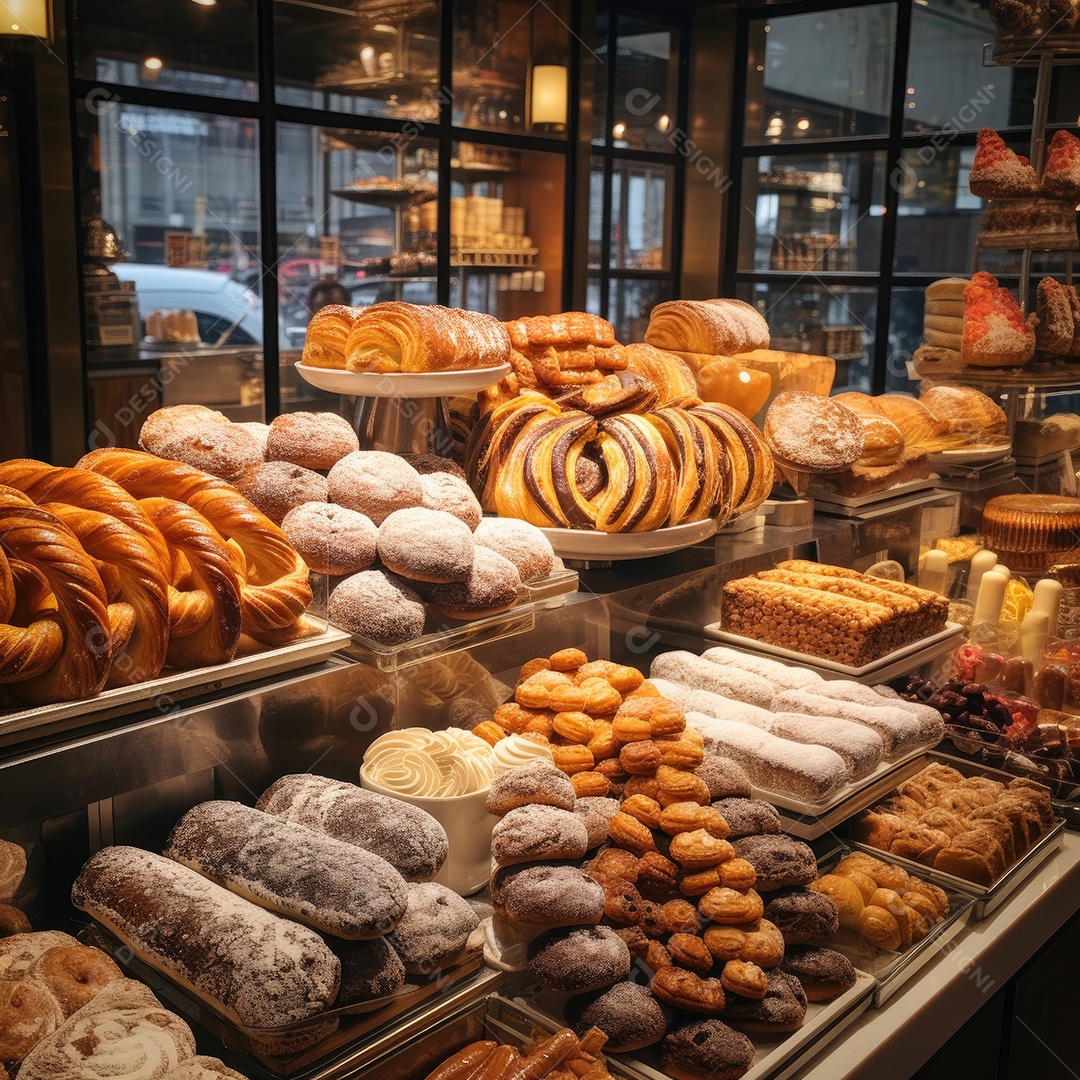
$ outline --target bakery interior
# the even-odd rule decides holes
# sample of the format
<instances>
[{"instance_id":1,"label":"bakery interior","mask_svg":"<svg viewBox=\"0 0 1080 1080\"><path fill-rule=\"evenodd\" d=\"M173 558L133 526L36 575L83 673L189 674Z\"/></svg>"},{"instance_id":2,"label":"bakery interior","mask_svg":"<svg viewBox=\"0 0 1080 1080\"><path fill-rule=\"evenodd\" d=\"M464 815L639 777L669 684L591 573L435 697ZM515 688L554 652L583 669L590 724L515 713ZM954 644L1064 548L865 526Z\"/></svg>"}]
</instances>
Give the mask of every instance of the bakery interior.
<instances>
[{"instance_id":1,"label":"bakery interior","mask_svg":"<svg viewBox=\"0 0 1080 1080\"><path fill-rule=\"evenodd\" d=\"M0 662L0 1078L530 1080L767 1077L1076 1077L1080 1053L1067 1019L1080 947L1080 366L1080 300L1072 283L1080 186L1080 6L1073 0L722 3L527 0L5 0L0 26Z\"/></svg>"}]
</instances>

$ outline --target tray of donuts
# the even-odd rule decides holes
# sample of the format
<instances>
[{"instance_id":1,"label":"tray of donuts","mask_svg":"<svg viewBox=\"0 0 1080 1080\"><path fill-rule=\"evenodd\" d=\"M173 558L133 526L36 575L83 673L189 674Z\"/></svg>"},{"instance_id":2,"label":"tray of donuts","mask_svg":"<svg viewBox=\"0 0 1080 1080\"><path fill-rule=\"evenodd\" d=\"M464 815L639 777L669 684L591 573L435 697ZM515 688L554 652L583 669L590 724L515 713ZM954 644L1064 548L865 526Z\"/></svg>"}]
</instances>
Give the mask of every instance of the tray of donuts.
<instances>
[{"instance_id":1,"label":"tray of donuts","mask_svg":"<svg viewBox=\"0 0 1080 1080\"><path fill-rule=\"evenodd\" d=\"M835 950L846 956L857 969L873 976L876 982L873 994L874 1006L881 1006L892 994L951 942L967 924L975 900L969 892L935 884L905 869L897 863L851 845L836 848L818 861L819 876L805 887L788 890L774 901L770 912L788 943L801 943Z\"/></svg>"},{"instance_id":2,"label":"tray of donuts","mask_svg":"<svg viewBox=\"0 0 1080 1080\"><path fill-rule=\"evenodd\" d=\"M931 752L920 771L898 784L893 793L851 818L845 830L855 845L891 861L934 884L973 896L972 918L981 919L997 908L1035 869L1058 851L1066 823L1055 810L1049 789L1035 780Z\"/></svg>"},{"instance_id":3,"label":"tray of donuts","mask_svg":"<svg viewBox=\"0 0 1080 1080\"><path fill-rule=\"evenodd\" d=\"M94 933L112 943L109 951L177 1008L228 1046L266 1067L260 1075L292 1075L436 1002L443 1004L483 970L478 915L466 900L434 880L450 850L445 829L423 809L329 778L299 773L276 780L253 807L220 799L201 803L184 814L169 835L163 855L123 845L102 848L85 863L72 888L72 903L92 919Z\"/></svg>"}]
</instances>

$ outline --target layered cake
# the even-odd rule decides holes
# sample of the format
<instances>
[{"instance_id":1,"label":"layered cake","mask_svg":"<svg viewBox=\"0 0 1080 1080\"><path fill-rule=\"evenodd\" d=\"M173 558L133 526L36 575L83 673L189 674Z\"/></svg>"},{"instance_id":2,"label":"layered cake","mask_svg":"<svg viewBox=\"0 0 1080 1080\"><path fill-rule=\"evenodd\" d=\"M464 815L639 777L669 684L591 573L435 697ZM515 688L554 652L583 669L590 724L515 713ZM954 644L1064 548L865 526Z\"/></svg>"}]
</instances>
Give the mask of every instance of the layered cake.
<instances>
[{"instance_id":1,"label":"layered cake","mask_svg":"<svg viewBox=\"0 0 1080 1080\"><path fill-rule=\"evenodd\" d=\"M1080 356L1080 299L1075 286L1062 284L1052 277L1045 277L1038 283L1035 329L1037 347L1040 353L1053 357L1067 357Z\"/></svg>"},{"instance_id":2,"label":"layered cake","mask_svg":"<svg viewBox=\"0 0 1080 1080\"><path fill-rule=\"evenodd\" d=\"M1075 202L1035 196L1025 198L993 199L984 209L978 241L982 247L1024 247L1029 246L1043 250L1069 250L1078 247Z\"/></svg>"},{"instance_id":3,"label":"layered cake","mask_svg":"<svg viewBox=\"0 0 1080 1080\"><path fill-rule=\"evenodd\" d=\"M1014 494L998 496L989 500L983 510L981 529L986 547L998 553L999 559L1017 573L1041 573L1054 563L1066 561L1065 556L1080 546L1080 499L1048 494Z\"/></svg>"}]
</instances>

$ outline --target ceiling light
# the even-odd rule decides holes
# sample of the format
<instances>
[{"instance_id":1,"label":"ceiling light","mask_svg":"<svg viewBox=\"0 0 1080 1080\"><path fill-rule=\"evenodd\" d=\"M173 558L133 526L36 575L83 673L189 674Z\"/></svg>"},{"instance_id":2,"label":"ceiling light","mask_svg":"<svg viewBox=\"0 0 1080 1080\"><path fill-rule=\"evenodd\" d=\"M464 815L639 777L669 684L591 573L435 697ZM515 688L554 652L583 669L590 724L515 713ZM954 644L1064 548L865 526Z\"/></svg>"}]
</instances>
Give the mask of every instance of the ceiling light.
<instances>
[{"instance_id":1,"label":"ceiling light","mask_svg":"<svg viewBox=\"0 0 1080 1080\"><path fill-rule=\"evenodd\" d=\"M147 70L156 71L163 69L163 62L160 58L152 56L144 60L143 65Z\"/></svg>"},{"instance_id":2,"label":"ceiling light","mask_svg":"<svg viewBox=\"0 0 1080 1080\"><path fill-rule=\"evenodd\" d=\"M797 128L801 131L807 131L810 127L810 122L808 118L802 118L796 124Z\"/></svg>"},{"instance_id":3,"label":"ceiling light","mask_svg":"<svg viewBox=\"0 0 1080 1080\"><path fill-rule=\"evenodd\" d=\"M620 139L625 135L626 129L626 125L622 122L618 122L613 126L612 133L613 138Z\"/></svg>"},{"instance_id":4,"label":"ceiling light","mask_svg":"<svg viewBox=\"0 0 1080 1080\"><path fill-rule=\"evenodd\" d=\"M49 10L51 5L44 0L4 0L3 9L5 18L0 30L0 35L15 35L38 38L44 40L50 40Z\"/></svg>"},{"instance_id":5,"label":"ceiling light","mask_svg":"<svg viewBox=\"0 0 1080 1080\"><path fill-rule=\"evenodd\" d=\"M655 125L658 130L662 132L666 132L670 129L671 122L670 118L666 113L660 116Z\"/></svg>"},{"instance_id":6,"label":"ceiling light","mask_svg":"<svg viewBox=\"0 0 1080 1080\"><path fill-rule=\"evenodd\" d=\"M217 5L217 0L192 0L192 2L200 6L211 7Z\"/></svg>"}]
</instances>

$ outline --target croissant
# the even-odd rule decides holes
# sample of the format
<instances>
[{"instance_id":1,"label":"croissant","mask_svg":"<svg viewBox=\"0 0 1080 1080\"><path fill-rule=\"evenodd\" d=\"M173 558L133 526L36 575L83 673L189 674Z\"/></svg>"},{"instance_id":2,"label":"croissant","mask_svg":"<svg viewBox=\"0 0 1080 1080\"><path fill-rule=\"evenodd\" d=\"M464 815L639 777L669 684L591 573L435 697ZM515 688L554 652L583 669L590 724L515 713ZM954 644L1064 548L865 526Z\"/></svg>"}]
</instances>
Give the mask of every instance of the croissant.
<instances>
[{"instance_id":1,"label":"croissant","mask_svg":"<svg viewBox=\"0 0 1080 1080\"><path fill-rule=\"evenodd\" d=\"M210 523L187 504L160 497L140 499L140 504L168 542L173 554L173 579L176 584L169 589L170 627L168 646L168 665L178 669L225 663L233 658L240 638L242 624L241 603L241 579L235 567L233 554Z\"/></svg>"},{"instance_id":2,"label":"croissant","mask_svg":"<svg viewBox=\"0 0 1080 1080\"><path fill-rule=\"evenodd\" d=\"M343 305L328 305L318 310L309 323L306 331L301 361L306 366L344 370L346 365L345 356L345 346L357 314L357 309Z\"/></svg>"},{"instance_id":3,"label":"croissant","mask_svg":"<svg viewBox=\"0 0 1080 1080\"><path fill-rule=\"evenodd\" d=\"M670 351L728 356L769 346L769 329L764 319L752 305L731 298L701 301L677 300L662 303L653 308L644 338L645 343Z\"/></svg>"},{"instance_id":4,"label":"croissant","mask_svg":"<svg viewBox=\"0 0 1080 1080\"><path fill-rule=\"evenodd\" d=\"M510 360L510 339L500 321L486 314L435 305L417 305L392 301L369 306L357 317L349 333L345 347L346 368L352 372L424 372L496 367Z\"/></svg>"},{"instance_id":5,"label":"croissant","mask_svg":"<svg viewBox=\"0 0 1080 1080\"><path fill-rule=\"evenodd\" d=\"M108 476L141 500L161 495L189 505L208 520L215 530L233 547L233 560L242 584L241 596L244 630L255 638L295 624L312 600L308 569L280 529L226 482L186 465L132 450L103 448L84 456L77 466Z\"/></svg>"},{"instance_id":6,"label":"croissant","mask_svg":"<svg viewBox=\"0 0 1080 1080\"><path fill-rule=\"evenodd\" d=\"M55 619L63 637L54 660L46 667L40 651L27 657L33 674L25 677L25 671L7 671L10 697L26 705L42 705L94 695L104 687L108 673L111 642L105 590L94 564L69 529L54 516L34 505L28 497L14 488L0 488L0 534L3 538L3 551L9 561L30 565L37 574L20 574L24 586L30 581L34 595L23 604ZM48 640L50 648L56 643L55 631L39 634ZM51 601L44 598L42 578L52 595Z\"/></svg>"},{"instance_id":7,"label":"croissant","mask_svg":"<svg viewBox=\"0 0 1080 1080\"><path fill-rule=\"evenodd\" d=\"M683 359L673 354L643 343L635 343L626 346L629 370L650 381L656 389L660 406L678 403L688 406L697 402L687 402L683 399L696 399L699 392L693 372Z\"/></svg>"}]
</instances>

